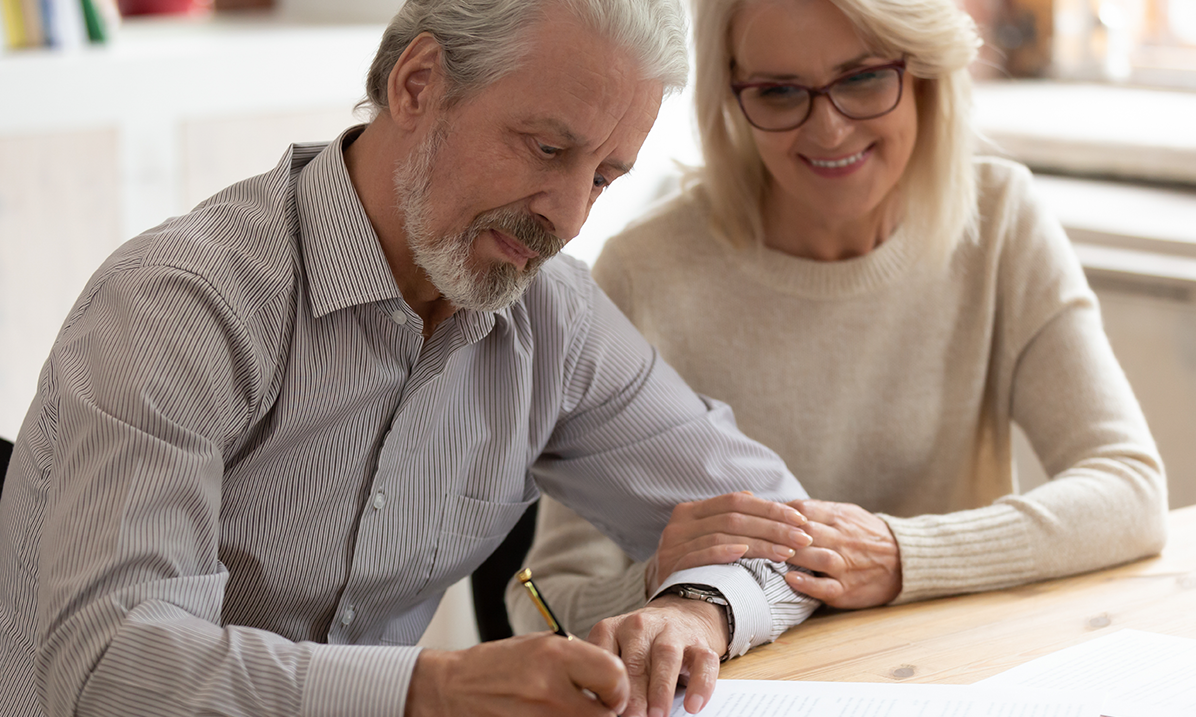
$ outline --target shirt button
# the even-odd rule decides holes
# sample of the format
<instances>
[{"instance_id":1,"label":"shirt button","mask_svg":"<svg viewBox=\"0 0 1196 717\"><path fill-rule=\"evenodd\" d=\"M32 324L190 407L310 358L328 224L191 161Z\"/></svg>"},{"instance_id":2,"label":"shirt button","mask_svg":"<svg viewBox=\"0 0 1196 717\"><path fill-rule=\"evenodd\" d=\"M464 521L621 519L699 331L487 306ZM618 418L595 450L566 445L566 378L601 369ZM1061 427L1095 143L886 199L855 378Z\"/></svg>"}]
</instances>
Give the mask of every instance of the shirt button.
<instances>
[{"instance_id":1,"label":"shirt button","mask_svg":"<svg viewBox=\"0 0 1196 717\"><path fill-rule=\"evenodd\" d=\"M400 325L405 324L408 320L406 315L401 309L397 309L391 313L391 317L394 322Z\"/></svg>"},{"instance_id":2,"label":"shirt button","mask_svg":"<svg viewBox=\"0 0 1196 717\"><path fill-rule=\"evenodd\" d=\"M380 491L375 494L373 501L373 507L376 509L381 509L385 506L386 502L386 498L383 492Z\"/></svg>"},{"instance_id":3,"label":"shirt button","mask_svg":"<svg viewBox=\"0 0 1196 717\"><path fill-rule=\"evenodd\" d=\"M355 612L352 607L348 607L343 614L341 620L341 624L345 626L349 626L353 621L355 617Z\"/></svg>"}]
</instances>

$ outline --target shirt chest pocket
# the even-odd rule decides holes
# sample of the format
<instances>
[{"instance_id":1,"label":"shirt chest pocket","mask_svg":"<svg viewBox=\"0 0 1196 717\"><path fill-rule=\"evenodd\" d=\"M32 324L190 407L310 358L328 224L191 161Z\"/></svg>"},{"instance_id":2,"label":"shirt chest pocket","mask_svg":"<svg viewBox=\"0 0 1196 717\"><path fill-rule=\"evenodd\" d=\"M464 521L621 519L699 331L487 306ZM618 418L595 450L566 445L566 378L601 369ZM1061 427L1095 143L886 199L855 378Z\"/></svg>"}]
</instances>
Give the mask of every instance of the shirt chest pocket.
<instances>
[{"instance_id":1,"label":"shirt chest pocket","mask_svg":"<svg viewBox=\"0 0 1196 717\"><path fill-rule=\"evenodd\" d=\"M421 594L430 595L445 590L458 580L470 574L497 548L534 499L509 503L487 501L460 495L448 495L445 500L445 507L435 550L433 564L429 582Z\"/></svg>"}]
</instances>

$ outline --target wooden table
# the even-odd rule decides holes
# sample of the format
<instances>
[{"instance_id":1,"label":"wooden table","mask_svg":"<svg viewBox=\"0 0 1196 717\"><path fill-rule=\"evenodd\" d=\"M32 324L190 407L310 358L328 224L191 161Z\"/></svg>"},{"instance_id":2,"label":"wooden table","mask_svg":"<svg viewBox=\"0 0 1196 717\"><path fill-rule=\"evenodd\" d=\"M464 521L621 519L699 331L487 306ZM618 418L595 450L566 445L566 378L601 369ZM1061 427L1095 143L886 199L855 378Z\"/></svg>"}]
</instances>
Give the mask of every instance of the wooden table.
<instances>
[{"instance_id":1,"label":"wooden table","mask_svg":"<svg viewBox=\"0 0 1196 717\"><path fill-rule=\"evenodd\" d=\"M1160 556L1096 572L1004 590L859 611L821 612L778 639L722 666L720 678L970 684L1051 652L1127 627L1196 638L1196 506L1171 511L1168 544Z\"/></svg>"}]
</instances>

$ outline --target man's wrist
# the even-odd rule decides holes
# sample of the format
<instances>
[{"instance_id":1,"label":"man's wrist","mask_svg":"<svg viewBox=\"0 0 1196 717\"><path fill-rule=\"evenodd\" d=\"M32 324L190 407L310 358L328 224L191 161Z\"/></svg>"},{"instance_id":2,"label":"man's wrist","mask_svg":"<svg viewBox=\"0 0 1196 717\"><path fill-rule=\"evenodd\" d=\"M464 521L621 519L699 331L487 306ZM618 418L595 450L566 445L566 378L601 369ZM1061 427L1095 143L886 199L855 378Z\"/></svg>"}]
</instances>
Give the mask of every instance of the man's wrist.
<instances>
[{"instance_id":1,"label":"man's wrist","mask_svg":"<svg viewBox=\"0 0 1196 717\"><path fill-rule=\"evenodd\" d=\"M735 623L734 630L730 635L731 657L743 655L752 647L767 641L772 636L773 620L773 607L763 588L764 576L758 575L756 569L767 570L767 561L747 561L728 565L710 565L678 571L664 580L661 592L676 584L691 584L715 587L721 592L731 606ZM786 587L784 591L786 595L793 593Z\"/></svg>"},{"instance_id":2,"label":"man's wrist","mask_svg":"<svg viewBox=\"0 0 1196 717\"><path fill-rule=\"evenodd\" d=\"M446 707L443 703L443 693L441 686L445 684L444 677L452 672L450 665L455 656L454 652L424 649L420 654L413 670L404 708L404 717L430 717L447 714Z\"/></svg>"},{"instance_id":3,"label":"man's wrist","mask_svg":"<svg viewBox=\"0 0 1196 717\"><path fill-rule=\"evenodd\" d=\"M680 608L698 616L707 625L710 638L708 646L721 656L720 661L728 659L733 631L730 606L679 595L671 587L652 599L651 604Z\"/></svg>"}]
</instances>

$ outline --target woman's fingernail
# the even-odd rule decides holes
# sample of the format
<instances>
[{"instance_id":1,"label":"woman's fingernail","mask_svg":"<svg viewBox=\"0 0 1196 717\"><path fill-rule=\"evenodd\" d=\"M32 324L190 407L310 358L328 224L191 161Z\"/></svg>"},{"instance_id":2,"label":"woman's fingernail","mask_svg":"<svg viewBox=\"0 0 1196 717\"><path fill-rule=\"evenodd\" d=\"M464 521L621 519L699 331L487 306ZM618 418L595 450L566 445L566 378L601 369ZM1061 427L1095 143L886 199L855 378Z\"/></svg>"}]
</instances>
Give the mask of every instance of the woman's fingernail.
<instances>
[{"instance_id":1,"label":"woman's fingernail","mask_svg":"<svg viewBox=\"0 0 1196 717\"><path fill-rule=\"evenodd\" d=\"M804 525L808 520L799 512L795 509L791 509L787 513L790 522L796 525Z\"/></svg>"},{"instance_id":2,"label":"woman's fingernail","mask_svg":"<svg viewBox=\"0 0 1196 717\"><path fill-rule=\"evenodd\" d=\"M705 701L700 695L695 695L690 699L690 703L685 707L690 714L695 714L704 708Z\"/></svg>"},{"instance_id":3,"label":"woman's fingernail","mask_svg":"<svg viewBox=\"0 0 1196 717\"><path fill-rule=\"evenodd\" d=\"M794 549L779 545L774 545L773 548L776 554L784 556L786 559L794 556L796 551Z\"/></svg>"},{"instance_id":4,"label":"woman's fingernail","mask_svg":"<svg viewBox=\"0 0 1196 717\"><path fill-rule=\"evenodd\" d=\"M802 531L795 530L790 533L790 539L795 543L799 544L804 547L807 547L812 544L813 540L810 535Z\"/></svg>"}]
</instances>

